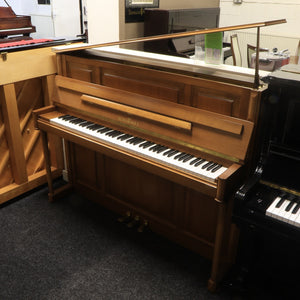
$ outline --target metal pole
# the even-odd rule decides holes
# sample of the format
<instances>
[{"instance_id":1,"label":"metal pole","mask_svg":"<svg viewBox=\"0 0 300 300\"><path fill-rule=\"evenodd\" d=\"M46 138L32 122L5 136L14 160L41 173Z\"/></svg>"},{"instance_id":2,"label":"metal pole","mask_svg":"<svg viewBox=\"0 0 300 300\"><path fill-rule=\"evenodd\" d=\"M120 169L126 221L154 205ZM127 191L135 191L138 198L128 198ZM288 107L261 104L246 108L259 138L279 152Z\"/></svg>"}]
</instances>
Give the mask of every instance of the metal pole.
<instances>
[{"instance_id":1,"label":"metal pole","mask_svg":"<svg viewBox=\"0 0 300 300\"><path fill-rule=\"evenodd\" d=\"M254 88L258 88L259 86L259 57L260 41L260 27L257 27L257 37L256 48L256 52L255 69L255 73L254 84Z\"/></svg>"}]
</instances>

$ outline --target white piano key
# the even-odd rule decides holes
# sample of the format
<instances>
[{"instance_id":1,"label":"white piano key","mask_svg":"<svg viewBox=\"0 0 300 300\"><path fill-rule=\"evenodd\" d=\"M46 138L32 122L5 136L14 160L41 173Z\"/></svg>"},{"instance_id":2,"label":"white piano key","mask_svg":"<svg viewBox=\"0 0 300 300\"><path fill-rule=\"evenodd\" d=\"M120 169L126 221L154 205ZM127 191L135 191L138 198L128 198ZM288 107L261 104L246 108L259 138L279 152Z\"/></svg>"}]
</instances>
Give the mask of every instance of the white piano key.
<instances>
[{"instance_id":1,"label":"white piano key","mask_svg":"<svg viewBox=\"0 0 300 300\"><path fill-rule=\"evenodd\" d=\"M274 200L267 209L266 211L266 215L272 217L272 213L281 199L281 197L279 196L274 199Z\"/></svg>"},{"instance_id":2,"label":"white piano key","mask_svg":"<svg viewBox=\"0 0 300 300\"><path fill-rule=\"evenodd\" d=\"M289 205L290 201L286 199L285 199L281 206L279 208L275 208L272 213L272 217L276 219L281 220L285 212L286 207Z\"/></svg>"},{"instance_id":3,"label":"white piano key","mask_svg":"<svg viewBox=\"0 0 300 300\"><path fill-rule=\"evenodd\" d=\"M300 217L300 208L296 213L292 213L291 218L290 216L289 224L296 226L296 224L295 224L298 217Z\"/></svg>"},{"instance_id":4,"label":"white piano key","mask_svg":"<svg viewBox=\"0 0 300 300\"><path fill-rule=\"evenodd\" d=\"M288 210L290 211L285 211L282 216L281 219L284 222L289 223L289 221L292 215L292 211L293 209L296 205L296 203L293 203L290 209Z\"/></svg>"},{"instance_id":5,"label":"white piano key","mask_svg":"<svg viewBox=\"0 0 300 300\"><path fill-rule=\"evenodd\" d=\"M295 219L292 225L297 226L295 227L300 227L300 215L299 213L296 219Z\"/></svg>"},{"instance_id":6,"label":"white piano key","mask_svg":"<svg viewBox=\"0 0 300 300\"><path fill-rule=\"evenodd\" d=\"M109 130L103 126L103 129L108 130L104 133L98 132L98 130L93 130L81 125L85 125L85 120L83 120L79 123L74 123L74 121L78 122L78 118L63 119L58 117L50 120L52 122L59 125L77 132L117 146L133 152L145 157L154 159L159 162L180 170L183 170L191 174L199 176L207 179L214 180L224 172L228 169L222 166L217 170L213 172L213 168L210 170L203 169L203 166L209 161L204 161L199 165L193 164L192 166L189 161L185 162L175 157L183 152L179 152L174 155L170 156L164 155L164 153L172 149L167 148L163 151L159 153L153 151L153 147L159 145L154 144L146 148L140 147L143 142L136 144L132 144L128 142L133 136L128 137L126 140L118 139L118 137L110 136L109 137L109 133L115 132L114 128Z\"/></svg>"}]
</instances>

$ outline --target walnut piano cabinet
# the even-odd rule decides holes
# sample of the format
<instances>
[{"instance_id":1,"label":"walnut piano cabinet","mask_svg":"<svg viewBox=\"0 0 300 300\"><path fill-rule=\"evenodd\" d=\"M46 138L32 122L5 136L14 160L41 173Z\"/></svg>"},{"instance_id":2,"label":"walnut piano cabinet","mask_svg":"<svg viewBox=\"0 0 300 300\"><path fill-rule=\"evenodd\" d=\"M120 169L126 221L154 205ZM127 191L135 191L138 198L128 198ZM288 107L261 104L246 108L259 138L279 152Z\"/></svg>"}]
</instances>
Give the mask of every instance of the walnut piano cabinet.
<instances>
[{"instance_id":1,"label":"walnut piano cabinet","mask_svg":"<svg viewBox=\"0 0 300 300\"><path fill-rule=\"evenodd\" d=\"M35 130L32 114L33 110L50 104L54 87L54 78L56 71L55 56L50 47L24 51L12 52L7 53L4 58L0 60L0 204L12 199L41 185L47 182L42 147L42 143L39 132ZM62 167L61 141L55 137L50 137L51 149L51 158L53 162L53 177L60 176Z\"/></svg>"},{"instance_id":2,"label":"walnut piano cabinet","mask_svg":"<svg viewBox=\"0 0 300 300\"><path fill-rule=\"evenodd\" d=\"M208 285L209 291L214 291L228 269L234 263L238 233L231 220L234 193L247 173L249 163L253 159L255 152L256 134L260 103L266 89L265 86L254 90L248 82L241 83L239 79L229 82L228 78L203 75L191 68L189 71L131 61L125 55L120 59L112 58L90 51L57 54L58 74L55 79L55 91L51 106L35 111L35 123L44 138L44 151L48 168L49 200L53 200L60 194L53 188L51 171L52 161L47 141L50 135L63 138L66 146L66 165L69 180L66 189L71 187L88 198L121 215L129 214L133 222L137 222L139 230L146 225L152 230L211 260L212 264ZM54 118L66 114L70 114L88 121L115 129L220 164L228 169L216 179L212 180L190 173L119 147L62 126L53 122Z\"/></svg>"}]
</instances>

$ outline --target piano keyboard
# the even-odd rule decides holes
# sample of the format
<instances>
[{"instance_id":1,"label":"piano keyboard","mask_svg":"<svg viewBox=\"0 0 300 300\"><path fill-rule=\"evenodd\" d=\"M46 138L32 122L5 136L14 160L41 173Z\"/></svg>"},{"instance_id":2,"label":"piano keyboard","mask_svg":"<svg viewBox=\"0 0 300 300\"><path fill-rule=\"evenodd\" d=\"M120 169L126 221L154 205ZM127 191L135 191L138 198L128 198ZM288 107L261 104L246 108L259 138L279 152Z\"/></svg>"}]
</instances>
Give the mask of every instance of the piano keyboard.
<instances>
[{"instance_id":1,"label":"piano keyboard","mask_svg":"<svg viewBox=\"0 0 300 300\"><path fill-rule=\"evenodd\" d=\"M283 194L282 192L282 194L276 197L269 206L266 211L266 215L270 217L292 225L298 227L300 227L300 198L296 196L289 194Z\"/></svg>"},{"instance_id":2,"label":"piano keyboard","mask_svg":"<svg viewBox=\"0 0 300 300\"><path fill-rule=\"evenodd\" d=\"M20 31L20 30L24 31L28 30L32 30L32 27L24 27L20 28L16 28L4 29L0 29L0 34L1 32L5 32L9 31L11 32L16 31Z\"/></svg>"},{"instance_id":3,"label":"piano keyboard","mask_svg":"<svg viewBox=\"0 0 300 300\"><path fill-rule=\"evenodd\" d=\"M91 122L69 115L65 115L51 119L50 122L63 127L108 144L113 145L139 155L150 159L160 163L205 179L214 182L221 174L227 170L227 168L219 164L173 149L127 134L123 133L120 131Z\"/></svg>"}]
</instances>

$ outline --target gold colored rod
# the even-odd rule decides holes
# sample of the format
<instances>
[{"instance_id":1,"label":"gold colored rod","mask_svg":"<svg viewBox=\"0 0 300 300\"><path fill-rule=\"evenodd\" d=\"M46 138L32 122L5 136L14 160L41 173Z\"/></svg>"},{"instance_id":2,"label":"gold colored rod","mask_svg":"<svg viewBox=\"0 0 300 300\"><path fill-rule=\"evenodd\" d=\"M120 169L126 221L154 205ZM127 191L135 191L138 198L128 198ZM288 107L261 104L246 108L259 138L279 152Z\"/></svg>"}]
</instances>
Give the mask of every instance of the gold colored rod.
<instances>
[{"instance_id":1,"label":"gold colored rod","mask_svg":"<svg viewBox=\"0 0 300 300\"><path fill-rule=\"evenodd\" d=\"M256 88L256 90L259 86L259 57L260 41L260 27L257 27L257 31L256 52L255 69L255 75L254 84L254 88Z\"/></svg>"},{"instance_id":2,"label":"gold colored rod","mask_svg":"<svg viewBox=\"0 0 300 300\"><path fill-rule=\"evenodd\" d=\"M143 37L112 42L108 42L99 44L92 44L84 46L65 48L56 48L52 51L59 53L71 51L75 51L89 49L98 47L102 47L120 45L128 44L138 42L143 42L159 40L163 39L183 37L192 36L201 34L205 34L219 32L236 30L253 28L260 27L275 25L279 24L286 23L286 19L275 20L271 21L254 23L232 26L216 28L208 29L204 29L192 31L176 33L166 34L153 36Z\"/></svg>"}]
</instances>

